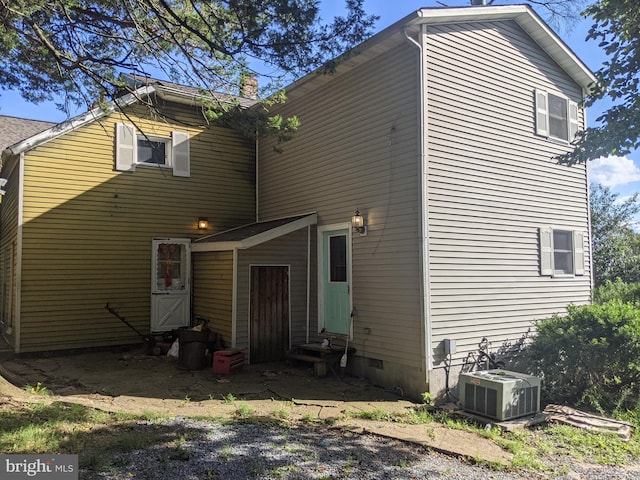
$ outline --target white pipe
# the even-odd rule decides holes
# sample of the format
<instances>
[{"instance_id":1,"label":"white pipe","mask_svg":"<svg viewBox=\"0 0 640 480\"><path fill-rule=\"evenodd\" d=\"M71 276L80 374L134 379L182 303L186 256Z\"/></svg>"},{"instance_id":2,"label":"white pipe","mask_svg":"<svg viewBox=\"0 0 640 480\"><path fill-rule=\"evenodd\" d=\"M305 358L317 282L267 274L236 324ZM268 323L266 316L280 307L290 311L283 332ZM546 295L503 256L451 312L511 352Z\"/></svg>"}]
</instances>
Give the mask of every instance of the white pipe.
<instances>
[{"instance_id":1,"label":"white pipe","mask_svg":"<svg viewBox=\"0 0 640 480\"><path fill-rule=\"evenodd\" d=\"M19 177L18 206L17 232L16 245L16 254L15 289L16 293L15 304L15 317L14 326L15 330L14 337L14 349L15 353L21 353L21 298L22 276L23 235L24 215L24 185L25 155L23 151L19 157L18 173Z\"/></svg>"},{"instance_id":2,"label":"white pipe","mask_svg":"<svg viewBox=\"0 0 640 480\"><path fill-rule=\"evenodd\" d=\"M259 181L258 177L259 171L259 140L256 131L255 150L255 190L254 188L255 196L255 221L258 222L259 220Z\"/></svg>"},{"instance_id":3,"label":"white pipe","mask_svg":"<svg viewBox=\"0 0 640 480\"><path fill-rule=\"evenodd\" d=\"M405 38L419 49L420 54L419 77L419 96L418 103L420 107L419 119L420 137L420 159L421 199L420 203L421 209L421 234L420 243L422 274L421 284L422 318L422 332L423 341L422 346L423 352L422 364L425 376L425 382L429 383L429 373L433 366L431 351L432 336L431 327L430 294L429 286L430 278L429 257L428 216L428 193L427 189L428 175L427 153L428 145L428 108L426 96L427 92L427 61L426 48L427 28L426 24L421 24L420 42L410 37L405 26L403 30Z\"/></svg>"},{"instance_id":4,"label":"white pipe","mask_svg":"<svg viewBox=\"0 0 640 480\"><path fill-rule=\"evenodd\" d=\"M306 342L304 343L309 343L310 339L310 300L311 292L310 288L311 268L311 224L307 228L307 286L306 313Z\"/></svg>"}]
</instances>

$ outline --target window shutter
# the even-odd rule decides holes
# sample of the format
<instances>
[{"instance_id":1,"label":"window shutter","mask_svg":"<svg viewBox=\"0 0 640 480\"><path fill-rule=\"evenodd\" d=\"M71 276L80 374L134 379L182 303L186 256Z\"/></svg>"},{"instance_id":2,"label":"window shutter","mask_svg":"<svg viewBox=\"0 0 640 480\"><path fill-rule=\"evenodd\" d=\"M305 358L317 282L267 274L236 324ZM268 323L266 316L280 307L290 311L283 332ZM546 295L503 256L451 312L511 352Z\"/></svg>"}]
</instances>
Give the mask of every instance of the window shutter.
<instances>
[{"instance_id":1,"label":"window shutter","mask_svg":"<svg viewBox=\"0 0 640 480\"><path fill-rule=\"evenodd\" d=\"M545 276L549 276L553 275L553 256L552 233L552 229L549 227L541 227L539 230L540 275Z\"/></svg>"},{"instance_id":2,"label":"window shutter","mask_svg":"<svg viewBox=\"0 0 640 480\"><path fill-rule=\"evenodd\" d=\"M115 167L117 171L134 171L137 160L137 140L135 128L134 126L120 123L116 123L116 130L115 161Z\"/></svg>"},{"instance_id":3,"label":"window shutter","mask_svg":"<svg viewBox=\"0 0 640 480\"><path fill-rule=\"evenodd\" d=\"M540 90L536 89L535 94L536 122L536 134L547 137L549 135L548 118L548 103L547 92Z\"/></svg>"},{"instance_id":4,"label":"window shutter","mask_svg":"<svg viewBox=\"0 0 640 480\"><path fill-rule=\"evenodd\" d=\"M188 133L180 132L172 132L172 155L173 175L175 176L190 177L190 158L189 137Z\"/></svg>"},{"instance_id":5,"label":"window shutter","mask_svg":"<svg viewBox=\"0 0 640 480\"><path fill-rule=\"evenodd\" d=\"M568 101L569 137L569 141L573 140L578 130L578 105L576 102Z\"/></svg>"},{"instance_id":6,"label":"window shutter","mask_svg":"<svg viewBox=\"0 0 640 480\"><path fill-rule=\"evenodd\" d=\"M574 275L584 275L584 234L578 231L574 231L573 234L574 261Z\"/></svg>"}]
</instances>

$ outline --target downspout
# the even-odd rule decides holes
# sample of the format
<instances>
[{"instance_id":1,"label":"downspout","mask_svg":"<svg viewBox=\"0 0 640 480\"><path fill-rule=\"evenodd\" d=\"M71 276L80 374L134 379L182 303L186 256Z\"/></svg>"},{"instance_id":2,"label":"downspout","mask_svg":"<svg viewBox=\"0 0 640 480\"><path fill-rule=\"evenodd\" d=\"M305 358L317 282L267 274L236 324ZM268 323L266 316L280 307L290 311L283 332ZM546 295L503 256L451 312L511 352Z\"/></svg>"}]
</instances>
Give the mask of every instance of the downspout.
<instances>
[{"instance_id":1,"label":"downspout","mask_svg":"<svg viewBox=\"0 0 640 480\"><path fill-rule=\"evenodd\" d=\"M231 344L231 348L236 348L237 344L237 283L238 261L238 249L234 248L232 252L232 276L233 280L232 285L232 321Z\"/></svg>"},{"instance_id":2,"label":"downspout","mask_svg":"<svg viewBox=\"0 0 640 480\"><path fill-rule=\"evenodd\" d=\"M15 303L15 320L13 325L15 329L14 338L14 349L15 353L21 353L21 296L22 274L23 233L24 215L24 183L25 153L21 152L19 158L19 165L18 207L17 229L16 248L16 260L15 283L16 294Z\"/></svg>"},{"instance_id":3,"label":"downspout","mask_svg":"<svg viewBox=\"0 0 640 480\"><path fill-rule=\"evenodd\" d=\"M420 149L420 166L421 194L420 198L421 216L420 249L421 255L422 277L421 282L422 322L421 326L423 340L422 347L423 351L422 366L424 370L425 382L429 384L429 373L433 367L433 361L431 353L432 334L431 329L430 292L429 286L430 282L428 222L429 217L428 206L428 163L427 153L428 145L428 109L426 96L427 92L427 24L420 24L420 42L410 37L405 26L403 32L406 39L418 48L420 53L419 76L419 94L418 103L419 107Z\"/></svg>"},{"instance_id":4,"label":"downspout","mask_svg":"<svg viewBox=\"0 0 640 480\"><path fill-rule=\"evenodd\" d=\"M311 234L312 232L310 224L307 228L307 285L306 312L306 343L309 343L310 339L310 302L311 290L310 286L311 274Z\"/></svg>"},{"instance_id":5,"label":"downspout","mask_svg":"<svg viewBox=\"0 0 640 480\"><path fill-rule=\"evenodd\" d=\"M590 183L588 162L585 162L585 174L586 184L587 204L588 236L589 253L590 291L591 302L593 302L593 293L595 285L594 272L593 246L592 243L592 231L591 216ZM587 124L587 113L586 108L583 107L583 127L586 128ZM583 88L582 93L583 100L586 96L587 92Z\"/></svg>"},{"instance_id":6,"label":"downspout","mask_svg":"<svg viewBox=\"0 0 640 480\"><path fill-rule=\"evenodd\" d=\"M259 140L256 131L255 148L255 189L254 193L255 197L255 221L258 222L259 220L259 179L258 175L259 171L259 162L258 164L259 156Z\"/></svg>"}]
</instances>

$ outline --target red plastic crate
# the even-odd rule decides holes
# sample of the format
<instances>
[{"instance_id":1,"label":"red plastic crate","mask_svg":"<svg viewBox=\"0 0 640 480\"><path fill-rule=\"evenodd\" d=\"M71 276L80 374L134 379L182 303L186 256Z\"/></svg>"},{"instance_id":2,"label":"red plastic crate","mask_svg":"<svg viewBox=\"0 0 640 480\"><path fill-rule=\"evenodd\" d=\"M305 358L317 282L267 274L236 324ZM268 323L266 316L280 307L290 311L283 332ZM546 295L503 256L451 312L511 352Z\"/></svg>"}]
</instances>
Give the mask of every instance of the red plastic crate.
<instances>
[{"instance_id":1,"label":"red plastic crate","mask_svg":"<svg viewBox=\"0 0 640 480\"><path fill-rule=\"evenodd\" d=\"M234 349L224 350L214 352L212 370L214 374L229 374L241 370L244 363L244 354L241 350Z\"/></svg>"}]
</instances>

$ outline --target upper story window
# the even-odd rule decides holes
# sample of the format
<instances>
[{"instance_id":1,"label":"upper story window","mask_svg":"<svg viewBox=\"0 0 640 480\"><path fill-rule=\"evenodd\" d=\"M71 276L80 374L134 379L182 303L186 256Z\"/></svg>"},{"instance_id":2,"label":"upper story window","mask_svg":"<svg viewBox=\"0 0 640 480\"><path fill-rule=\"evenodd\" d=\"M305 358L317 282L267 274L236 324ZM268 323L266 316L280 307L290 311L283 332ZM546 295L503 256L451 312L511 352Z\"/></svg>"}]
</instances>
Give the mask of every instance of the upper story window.
<instances>
[{"instance_id":1,"label":"upper story window","mask_svg":"<svg viewBox=\"0 0 640 480\"><path fill-rule=\"evenodd\" d=\"M538 88L535 92L536 124L536 134L558 140L568 142L572 141L578 130L578 104L563 96L547 92Z\"/></svg>"},{"instance_id":2,"label":"upper story window","mask_svg":"<svg viewBox=\"0 0 640 480\"><path fill-rule=\"evenodd\" d=\"M139 135L137 138L137 162L140 163L152 164L166 166L171 166L171 159L169 155L171 151L171 139L167 138L147 137Z\"/></svg>"},{"instance_id":3,"label":"upper story window","mask_svg":"<svg viewBox=\"0 0 640 480\"><path fill-rule=\"evenodd\" d=\"M190 177L190 156L189 137L188 133L173 131L170 138L143 135L137 132L133 125L117 123L116 128L115 165L117 171L134 171L137 165L152 165L172 168L174 176Z\"/></svg>"},{"instance_id":4,"label":"upper story window","mask_svg":"<svg viewBox=\"0 0 640 480\"><path fill-rule=\"evenodd\" d=\"M580 275L584 275L584 236L582 232L568 229L545 227L541 227L539 231L540 253L540 274L544 276L557 276Z\"/></svg>"}]
</instances>

